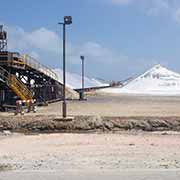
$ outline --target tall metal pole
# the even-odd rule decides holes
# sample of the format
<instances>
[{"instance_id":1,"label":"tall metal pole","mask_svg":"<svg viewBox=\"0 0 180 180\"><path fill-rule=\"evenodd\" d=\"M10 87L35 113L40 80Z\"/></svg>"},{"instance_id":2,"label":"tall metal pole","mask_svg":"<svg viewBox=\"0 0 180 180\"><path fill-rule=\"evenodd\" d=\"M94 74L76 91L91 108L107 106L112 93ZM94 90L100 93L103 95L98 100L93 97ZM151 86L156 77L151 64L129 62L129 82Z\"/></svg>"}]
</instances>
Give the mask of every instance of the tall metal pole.
<instances>
[{"instance_id":1,"label":"tall metal pole","mask_svg":"<svg viewBox=\"0 0 180 180\"><path fill-rule=\"evenodd\" d=\"M82 58L82 89L84 89L84 58Z\"/></svg>"},{"instance_id":2,"label":"tall metal pole","mask_svg":"<svg viewBox=\"0 0 180 180\"><path fill-rule=\"evenodd\" d=\"M63 107L62 105L63 118L66 118L67 114L66 107L66 26L64 22L63 27Z\"/></svg>"},{"instance_id":3,"label":"tall metal pole","mask_svg":"<svg viewBox=\"0 0 180 180\"><path fill-rule=\"evenodd\" d=\"M84 56L80 56L82 63L82 73L81 71L82 75L82 90L79 95L80 95L79 101L80 100L84 100Z\"/></svg>"},{"instance_id":4,"label":"tall metal pole","mask_svg":"<svg viewBox=\"0 0 180 180\"><path fill-rule=\"evenodd\" d=\"M63 24L62 22L57 23L60 25L63 25L63 96L62 100L63 98L62 110L62 114L63 118L66 118L67 116L67 109L66 105L67 107L66 100L66 25L68 25L72 24L72 17L70 16L64 16L64 20Z\"/></svg>"}]
</instances>

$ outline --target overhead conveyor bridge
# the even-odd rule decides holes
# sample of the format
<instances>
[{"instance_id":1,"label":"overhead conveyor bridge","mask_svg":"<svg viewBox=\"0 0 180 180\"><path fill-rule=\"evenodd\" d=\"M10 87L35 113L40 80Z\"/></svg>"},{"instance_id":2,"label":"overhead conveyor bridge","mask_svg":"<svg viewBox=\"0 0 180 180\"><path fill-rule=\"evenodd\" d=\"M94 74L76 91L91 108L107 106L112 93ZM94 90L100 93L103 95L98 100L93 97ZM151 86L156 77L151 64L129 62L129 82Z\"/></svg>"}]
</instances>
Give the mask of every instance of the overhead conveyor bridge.
<instances>
[{"instance_id":1,"label":"overhead conveyor bridge","mask_svg":"<svg viewBox=\"0 0 180 180\"><path fill-rule=\"evenodd\" d=\"M33 58L27 55L20 55L19 53L7 51L7 32L3 30L3 25L0 25L0 108L6 104L11 105L15 104L17 100L21 99L26 101L36 99L36 103L43 103L47 104L49 102L57 101L62 99L62 91L63 87L62 84L58 79L57 74L51 69L45 66L37 61ZM76 92L66 87L67 97L73 98L76 96Z\"/></svg>"},{"instance_id":2,"label":"overhead conveyor bridge","mask_svg":"<svg viewBox=\"0 0 180 180\"><path fill-rule=\"evenodd\" d=\"M1 104L6 103L10 104L14 104L17 99L28 100L32 99L36 99L40 103L45 103L60 100L62 99L62 85L58 78L57 74L54 71L38 62L33 58L27 55L22 56L18 53L4 51L0 53L0 80L1 78L0 87L0 100Z\"/></svg>"}]
</instances>

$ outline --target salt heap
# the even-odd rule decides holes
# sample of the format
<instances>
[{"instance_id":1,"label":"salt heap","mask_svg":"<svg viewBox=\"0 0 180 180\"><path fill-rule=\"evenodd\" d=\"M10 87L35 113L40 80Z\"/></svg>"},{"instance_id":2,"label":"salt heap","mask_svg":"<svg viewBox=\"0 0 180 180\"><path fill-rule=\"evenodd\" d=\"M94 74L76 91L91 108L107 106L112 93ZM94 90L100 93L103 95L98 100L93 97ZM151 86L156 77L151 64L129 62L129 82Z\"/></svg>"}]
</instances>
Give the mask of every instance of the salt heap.
<instances>
[{"instance_id":1,"label":"salt heap","mask_svg":"<svg viewBox=\"0 0 180 180\"><path fill-rule=\"evenodd\" d=\"M109 88L105 90L104 91L104 92L113 93L121 93L132 94L136 94L157 95L167 95L165 96L171 95L175 96L176 95L180 95L180 74L174 72L169 70L166 68L160 65L156 65L146 72L130 82L126 85L123 87Z\"/></svg>"},{"instance_id":2,"label":"salt heap","mask_svg":"<svg viewBox=\"0 0 180 180\"><path fill-rule=\"evenodd\" d=\"M66 76L67 86L72 89L80 89L82 86L82 79L81 75L74 73L66 72ZM109 84L104 83L97 79L93 78L84 77L84 84L85 82L84 86L85 88L96 87L108 86ZM60 69L54 69L54 71L57 75L60 82L63 82L63 71Z\"/></svg>"}]
</instances>

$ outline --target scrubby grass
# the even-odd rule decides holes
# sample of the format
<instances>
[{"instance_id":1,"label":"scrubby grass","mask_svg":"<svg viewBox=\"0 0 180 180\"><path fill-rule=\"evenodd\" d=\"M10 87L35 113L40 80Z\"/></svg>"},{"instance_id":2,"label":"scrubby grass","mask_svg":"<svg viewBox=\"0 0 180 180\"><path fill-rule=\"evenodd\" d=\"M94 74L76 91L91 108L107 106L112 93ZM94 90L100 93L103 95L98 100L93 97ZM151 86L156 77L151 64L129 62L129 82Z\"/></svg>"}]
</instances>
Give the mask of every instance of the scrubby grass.
<instances>
[{"instance_id":1,"label":"scrubby grass","mask_svg":"<svg viewBox=\"0 0 180 180\"><path fill-rule=\"evenodd\" d=\"M12 170L13 169L11 165L4 164L0 164L0 172Z\"/></svg>"}]
</instances>

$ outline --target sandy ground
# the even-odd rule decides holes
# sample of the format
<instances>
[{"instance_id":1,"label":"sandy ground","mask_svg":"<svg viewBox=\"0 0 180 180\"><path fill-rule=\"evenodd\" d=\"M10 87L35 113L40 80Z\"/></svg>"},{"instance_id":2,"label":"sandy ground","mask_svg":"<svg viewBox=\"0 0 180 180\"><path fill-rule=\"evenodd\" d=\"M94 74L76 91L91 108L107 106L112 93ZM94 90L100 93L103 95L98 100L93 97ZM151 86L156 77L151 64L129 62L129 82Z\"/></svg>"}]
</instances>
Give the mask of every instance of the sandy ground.
<instances>
[{"instance_id":1,"label":"sandy ground","mask_svg":"<svg viewBox=\"0 0 180 180\"><path fill-rule=\"evenodd\" d=\"M163 135L160 133L124 132L120 134L52 134L30 135L26 136L22 135L15 135L4 138L0 140L0 162L1 166L5 166L10 169L25 171L45 171L49 170L62 171L82 171L86 172L116 170L115 171L130 169L140 170L171 169L180 169L180 133L170 132Z\"/></svg>"},{"instance_id":2,"label":"sandy ground","mask_svg":"<svg viewBox=\"0 0 180 180\"><path fill-rule=\"evenodd\" d=\"M107 96L100 95L96 96L88 97L88 101L69 101L67 102L68 106L68 114L73 116L74 115L91 115L112 116L180 116L180 110L179 112L180 102L180 97L162 97L140 96L127 96L123 95L115 96L111 95ZM46 114L44 113L53 114L61 114L61 102L60 102L49 105L48 107L43 107L38 109L38 113L41 114Z\"/></svg>"},{"instance_id":3,"label":"sandy ground","mask_svg":"<svg viewBox=\"0 0 180 180\"><path fill-rule=\"evenodd\" d=\"M17 134L5 136L0 136L0 172L0 180L14 179L23 180L27 175L27 179L37 179L48 177L47 180L54 179L92 179L122 179L134 180L138 179L167 180L165 179L178 180L180 177L180 132L150 132L130 131L113 134L108 133L104 134L45 134L27 135ZM111 96L107 97L102 95L89 97L87 101L68 101L68 115L90 115L113 116L180 116L180 97L157 97L129 96ZM61 103L57 102L46 107L39 107L36 115L40 114L57 115L61 115ZM102 176L97 176L100 172ZM86 174L91 174L91 176Z\"/></svg>"},{"instance_id":4,"label":"sandy ground","mask_svg":"<svg viewBox=\"0 0 180 180\"><path fill-rule=\"evenodd\" d=\"M42 180L179 180L180 174L179 170L165 170L167 171L162 170L138 171L133 171L125 170L127 171L112 172L114 171L106 172L83 172L85 173L79 172L59 172L55 171L51 172L48 171L44 172L11 172L1 173L0 175L0 179L3 180L31 180L35 179Z\"/></svg>"}]
</instances>

